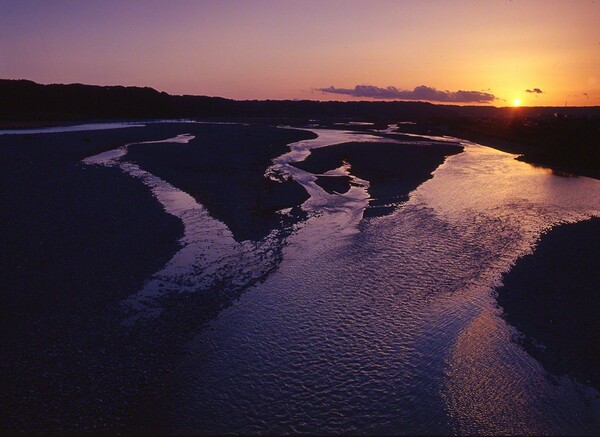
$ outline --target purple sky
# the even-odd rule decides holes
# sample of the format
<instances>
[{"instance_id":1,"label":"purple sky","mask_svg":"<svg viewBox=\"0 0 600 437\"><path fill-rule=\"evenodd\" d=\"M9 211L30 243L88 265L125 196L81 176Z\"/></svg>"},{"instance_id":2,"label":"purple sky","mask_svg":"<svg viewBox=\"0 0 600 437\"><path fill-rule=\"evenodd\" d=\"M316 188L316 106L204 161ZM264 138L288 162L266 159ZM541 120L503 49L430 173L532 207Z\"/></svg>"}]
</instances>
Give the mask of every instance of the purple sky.
<instances>
[{"instance_id":1,"label":"purple sky","mask_svg":"<svg viewBox=\"0 0 600 437\"><path fill-rule=\"evenodd\" d=\"M492 96L488 103L504 106L519 98L523 104L600 104L600 2L584 0L404 1L301 0L253 1L162 1L152 0L56 1L0 0L0 78L23 78L45 83L81 83L149 86L169 93L215 95L239 99L307 98L311 99L428 98L455 103L475 101L482 96ZM371 88L373 95L363 93ZM537 88L542 92L526 92Z\"/></svg>"}]
</instances>

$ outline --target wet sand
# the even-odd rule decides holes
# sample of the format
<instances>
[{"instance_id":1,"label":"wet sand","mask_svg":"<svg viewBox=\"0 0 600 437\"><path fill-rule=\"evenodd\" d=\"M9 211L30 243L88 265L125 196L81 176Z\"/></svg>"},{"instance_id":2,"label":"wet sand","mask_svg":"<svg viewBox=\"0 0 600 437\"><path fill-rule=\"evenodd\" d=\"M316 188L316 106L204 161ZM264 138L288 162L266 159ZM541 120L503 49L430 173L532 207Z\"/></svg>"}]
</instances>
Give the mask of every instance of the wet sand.
<instances>
[{"instance_id":1,"label":"wet sand","mask_svg":"<svg viewBox=\"0 0 600 437\"><path fill-rule=\"evenodd\" d=\"M600 259L600 218L595 218L582 222L556 227L543 236L534 252L519 259L513 269L503 276L503 286L497 290L498 302L503 309L506 319L525 336L519 340L531 355L541 362L548 371L555 375L569 375L600 390L600 271L598 263Z\"/></svg>"},{"instance_id":2,"label":"wet sand","mask_svg":"<svg viewBox=\"0 0 600 437\"><path fill-rule=\"evenodd\" d=\"M293 164L302 169L318 174L337 168L347 162L351 165L350 173L357 177L370 182L369 192L372 198L365 213L366 217L385 215L393 211L393 205L408 199L408 194L431 177L436 168L443 163L446 157L461 152L463 147L453 144L438 143L432 144L412 144L351 142L314 150L307 160ZM316 181L322 185L324 177Z\"/></svg>"}]
</instances>

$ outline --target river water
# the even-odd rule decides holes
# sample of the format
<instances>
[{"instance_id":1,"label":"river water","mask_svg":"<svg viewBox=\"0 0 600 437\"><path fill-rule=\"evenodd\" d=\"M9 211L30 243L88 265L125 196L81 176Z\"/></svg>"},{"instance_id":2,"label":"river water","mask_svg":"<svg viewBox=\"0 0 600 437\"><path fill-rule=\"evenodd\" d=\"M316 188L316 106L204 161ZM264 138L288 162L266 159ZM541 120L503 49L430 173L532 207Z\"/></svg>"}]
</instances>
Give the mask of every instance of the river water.
<instances>
[{"instance_id":1,"label":"river water","mask_svg":"<svg viewBox=\"0 0 600 437\"><path fill-rule=\"evenodd\" d=\"M215 220L192 197L126 161L126 149L87 160L86 164L116 165L147 184L168 212L181 218L186 228L182 250L135 295L123 303L132 310L131 324L142 315L154 317L161 313L153 298L169 291L193 292L203 280L208 293L212 282L225 280L247 289L233 305L219 314L188 346L185 354L166 382L171 403L165 407L173 432L220 433L483 434L596 434L600 428L600 394L566 377L549 379L542 367L514 341L518 333L503 320L492 291L517 258L531 251L540 235L554 225L582 220L600 214L600 182L586 177L561 177L519 161L513 155L461 140L465 152L451 157L391 215L363 220L370 184L353 176L348 165L329 173L350 175L354 186L344 195L328 194L315 183L316 176L288 165L307 156L312 148L350 141L376 141L378 137L342 131L315 129L320 138L291 144L289 153L274 160L266 175L272 179L291 177L306 188L311 197L303 206L309 216L286 241L277 270L265 276L278 261L272 256L273 246L282 242L273 235L261 242L235 242L227 228Z\"/></svg>"},{"instance_id":2,"label":"river water","mask_svg":"<svg viewBox=\"0 0 600 437\"><path fill-rule=\"evenodd\" d=\"M306 187L311 197L304 206L313 216L288 239L280 266L266 281L249 289L191 342L187 355L169 380L173 399L170 417L175 432L240 433L362 433L366 434L447 433L513 434L596 433L600 427L598 393L569 379L549 380L541 366L514 343L515 331L505 323L494 300L493 288L518 257L530 251L542 232L559 223L573 222L600 214L600 182L587 178L566 178L515 160L516 156L464 141L465 152L451 157L390 216L361 221L368 183L358 184L345 196L329 195L313 184L310 175L293 170L291 175ZM274 160L276 169L305 155L310 148L348 141L352 134L339 131L316 131L321 139L291 144L292 155Z\"/></svg>"}]
</instances>

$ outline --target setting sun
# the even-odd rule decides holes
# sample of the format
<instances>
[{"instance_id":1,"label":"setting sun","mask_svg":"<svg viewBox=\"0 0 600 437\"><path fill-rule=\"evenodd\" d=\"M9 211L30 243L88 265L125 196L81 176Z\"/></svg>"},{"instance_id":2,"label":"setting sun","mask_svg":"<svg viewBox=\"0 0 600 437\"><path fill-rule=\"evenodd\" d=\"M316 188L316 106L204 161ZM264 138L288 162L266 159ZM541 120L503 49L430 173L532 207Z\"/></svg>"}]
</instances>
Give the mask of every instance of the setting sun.
<instances>
[{"instance_id":1,"label":"setting sun","mask_svg":"<svg viewBox=\"0 0 600 437\"><path fill-rule=\"evenodd\" d=\"M514 99L513 102L513 106L517 107L520 106L521 102L520 99Z\"/></svg>"}]
</instances>

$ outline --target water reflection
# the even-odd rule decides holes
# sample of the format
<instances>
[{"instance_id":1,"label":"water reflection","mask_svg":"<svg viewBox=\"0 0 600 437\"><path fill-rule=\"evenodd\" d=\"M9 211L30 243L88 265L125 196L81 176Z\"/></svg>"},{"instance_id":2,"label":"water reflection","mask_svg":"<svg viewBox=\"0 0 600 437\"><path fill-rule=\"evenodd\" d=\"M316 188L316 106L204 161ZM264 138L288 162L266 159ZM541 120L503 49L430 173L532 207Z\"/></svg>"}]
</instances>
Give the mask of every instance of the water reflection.
<instances>
[{"instance_id":1,"label":"water reflection","mask_svg":"<svg viewBox=\"0 0 600 437\"><path fill-rule=\"evenodd\" d=\"M550 168L534 164L529 164L535 167L541 169L550 174L554 176L569 178L577 177L579 176L568 172Z\"/></svg>"},{"instance_id":2,"label":"water reflection","mask_svg":"<svg viewBox=\"0 0 600 437\"><path fill-rule=\"evenodd\" d=\"M0 130L0 135L14 135L37 134L84 131L115 129L127 128L144 127L144 124L129 122L121 122L117 123L94 123L78 125L64 126L58 126L42 128L26 129L18 129Z\"/></svg>"},{"instance_id":3,"label":"water reflection","mask_svg":"<svg viewBox=\"0 0 600 437\"><path fill-rule=\"evenodd\" d=\"M390 216L358 221L351 208L364 208L364 202L347 203L339 208L326 207L332 196L315 188L313 199L304 206L318 211L288 241L280 268L263 283L248 290L237 303L223 312L190 346L190 352L170 381L173 392L174 432L201 431L211 433L293 433L302 432L370 434L445 433L502 434L521 433L588 433L600 427L596 394L568 380L554 386L546 379L543 369L511 340L515 332L501 319L491 290L519 256L530 251L541 232L558 223L581 220L600 213L600 182L587 178L560 178L514 159L513 155L464 141L466 152L448 158L429 180L412 193L410 200ZM288 156L274 162L285 167L288 158L309 153L299 142ZM296 181L310 185L311 176L298 172Z\"/></svg>"}]
</instances>

